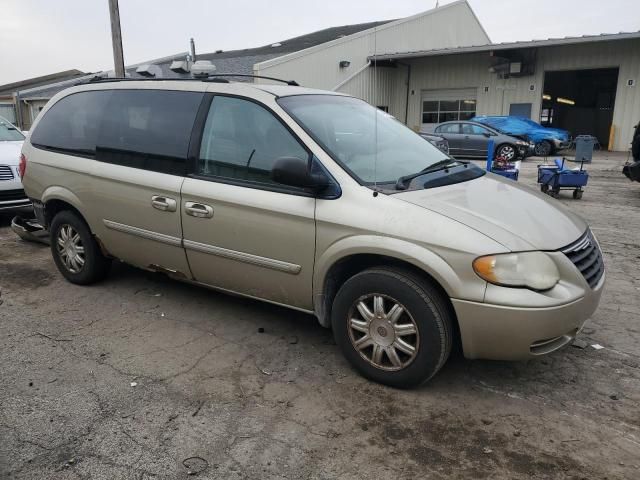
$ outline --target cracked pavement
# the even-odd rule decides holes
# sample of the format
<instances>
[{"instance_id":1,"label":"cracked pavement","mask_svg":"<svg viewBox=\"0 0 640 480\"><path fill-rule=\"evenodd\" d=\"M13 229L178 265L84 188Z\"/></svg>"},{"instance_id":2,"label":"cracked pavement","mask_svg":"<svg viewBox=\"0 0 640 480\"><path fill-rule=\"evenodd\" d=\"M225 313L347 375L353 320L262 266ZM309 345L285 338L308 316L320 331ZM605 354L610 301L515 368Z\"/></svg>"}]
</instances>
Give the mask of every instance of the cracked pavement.
<instances>
[{"instance_id":1,"label":"cracked pavement","mask_svg":"<svg viewBox=\"0 0 640 480\"><path fill-rule=\"evenodd\" d=\"M420 389L403 392L371 383L358 376L340 355L330 333L308 315L183 284L118 263L107 281L88 288L69 284L57 273L47 247L21 241L8 229L9 218L0 218L0 422L0 479L152 479L200 478L241 479L300 478L310 479L513 478L640 479L640 184L628 182L620 172L627 155L601 155L589 169L592 177L581 202L564 193L561 201L588 219L603 248L609 279L600 307L579 338L589 344L599 343L604 350L569 348L537 361L525 363L467 361L455 353L439 375ZM536 159L525 162L520 182L535 187Z\"/></svg>"}]
</instances>

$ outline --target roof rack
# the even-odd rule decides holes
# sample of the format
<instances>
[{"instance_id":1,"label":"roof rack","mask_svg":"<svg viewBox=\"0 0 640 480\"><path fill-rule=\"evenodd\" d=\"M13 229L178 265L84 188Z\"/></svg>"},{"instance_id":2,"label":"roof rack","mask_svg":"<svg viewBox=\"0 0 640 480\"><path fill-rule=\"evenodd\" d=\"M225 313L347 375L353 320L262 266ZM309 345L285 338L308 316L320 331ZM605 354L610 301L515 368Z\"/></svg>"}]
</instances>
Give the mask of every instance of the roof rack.
<instances>
[{"instance_id":1,"label":"roof rack","mask_svg":"<svg viewBox=\"0 0 640 480\"><path fill-rule=\"evenodd\" d=\"M290 86L300 86L296 81L292 80L285 80L273 77L257 75L249 74L225 73L216 74L218 73L213 73L204 78L203 77L203 81L214 81L215 77L233 77L254 78L270 80L279 82L284 83Z\"/></svg>"},{"instance_id":2,"label":"roof rack","mask_svg":"<svg viewBox=\"0 0 640 480\"><path fill-rule=\"evenodd\" d=\"M89 83L105 83L127 81L198 81L222 83L229 83L229 80L226 80L225 77L231 77L254 78L270 80L280 82L292 86L300 86L295 80L285 80L273 77L248 74L230 73L224 73L216 74L214 73L202 78L139 78L103 77L95 76L87 80L80 81L75 85L81 85Z\"/></svg>"}]
</instances>

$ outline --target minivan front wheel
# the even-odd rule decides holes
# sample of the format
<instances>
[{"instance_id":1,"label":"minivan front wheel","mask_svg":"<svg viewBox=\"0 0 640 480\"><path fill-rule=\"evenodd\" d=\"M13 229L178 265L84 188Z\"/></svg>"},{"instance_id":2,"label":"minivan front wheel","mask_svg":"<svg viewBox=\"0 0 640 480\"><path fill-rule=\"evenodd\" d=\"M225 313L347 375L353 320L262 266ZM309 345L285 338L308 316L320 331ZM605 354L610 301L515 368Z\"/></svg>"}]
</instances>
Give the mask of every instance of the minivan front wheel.
<instances>
[{"instance_id":1,"label":"minivan front wheel","mask_svg":"<svg viewBox=\"0 0 640 480\"><path fill-rule=\"evenodd\" d=\"M439 292L425 280L410 272L400 269L381 267L366 270L347 280L340 289L334 301L332 313L332 325L336 342L349 362L364 376L380 383L400 388L414 387L428 381L444 365L450 353L452 341L452 320L444 300Z\"/></svg>"},{"instance_id":2,"label":"minivan front wheel","mask_svg":"<svg viewBox=\"0 0 640 480\"><path fill-rule=\"evenodd\" d=\"M51 249L54 260L58 269L67 280L74 284L87 285L102 280L107 276L111 261L102 254L95 239L83 219L73 212L64 210L56 214L51 224L50 231Z\"/></svg>"}]
</instances>

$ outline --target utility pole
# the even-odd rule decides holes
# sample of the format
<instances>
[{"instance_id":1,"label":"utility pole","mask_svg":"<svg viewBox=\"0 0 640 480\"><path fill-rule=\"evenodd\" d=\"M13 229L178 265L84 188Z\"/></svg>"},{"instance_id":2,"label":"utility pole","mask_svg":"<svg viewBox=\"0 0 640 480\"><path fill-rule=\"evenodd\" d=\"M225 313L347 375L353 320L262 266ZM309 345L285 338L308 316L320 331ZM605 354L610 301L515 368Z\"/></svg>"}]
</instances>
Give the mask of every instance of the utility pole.
<instances>
[{"instance_id":1,"label":"utility pole","mask_svg":"<svg viewBox=\"0 0 640 480\"><path fill-rule=\"evenodd\" d=\"M123 52L119 11L118 0L109 0L109 8L111 25L112 41L114 61L115 76L119 78L125 78Z\"/></svg>"}]
</instances>

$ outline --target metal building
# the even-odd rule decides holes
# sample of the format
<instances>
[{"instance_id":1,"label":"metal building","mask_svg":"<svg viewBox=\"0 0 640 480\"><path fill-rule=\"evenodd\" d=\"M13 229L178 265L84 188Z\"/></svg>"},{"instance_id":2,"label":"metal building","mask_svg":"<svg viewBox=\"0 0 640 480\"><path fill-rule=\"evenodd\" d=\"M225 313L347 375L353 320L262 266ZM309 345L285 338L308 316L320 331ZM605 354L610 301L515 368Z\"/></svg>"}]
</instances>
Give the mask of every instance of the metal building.
<instances>
[{"instance_id":1,"label":"metal building","mask_svg":"<svg viewBox=\"0 0 640 480\"><path fill-rule=\"evenodd\" d=\"M256 64L253 69L256 74L295 79L305 86L336 90L356 96L386 110L415 130L430 130L438 122L470 118L475 115L516 115L528 117L545 125L567 129L574 135L589 134L597 137L602 148L623 151L629 148L634 127L640 119L640 32L496 44L492 43L466 0L462 0L435 9L304 50Z\"/></svg>"}]
</instances>

